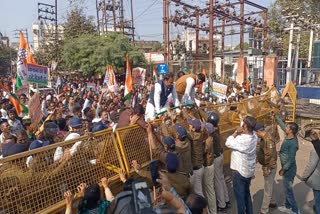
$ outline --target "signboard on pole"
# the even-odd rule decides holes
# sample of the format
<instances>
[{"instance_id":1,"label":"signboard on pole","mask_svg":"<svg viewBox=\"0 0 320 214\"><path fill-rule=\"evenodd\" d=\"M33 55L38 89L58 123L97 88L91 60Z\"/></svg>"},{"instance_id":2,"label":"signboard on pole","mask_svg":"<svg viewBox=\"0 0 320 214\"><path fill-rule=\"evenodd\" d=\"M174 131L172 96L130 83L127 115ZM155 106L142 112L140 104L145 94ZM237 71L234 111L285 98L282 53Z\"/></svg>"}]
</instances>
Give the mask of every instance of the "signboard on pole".
<instances>
[{"instance_id":1,"label":"signboard on pole","mask_svg":"<svg viewBox=\"0 0 320 214\"><path fill-rule=\"evenodd\" d=\"M212 85L212 95L213 95L220 98L225 99L226 97L227 90L228 86L226 85L215 82L213 82Z\"/></svg>"},{"instance_id":2,"label":"signboard on pole","mask_svg":"<svg viewBox=\"0 0 320 214\"><path fill-rule=\"evenodd\" d=\"M43 85L47 85L48 83L48 67L44 66L42 66L34 64L27 64L28 74L28 76L27 81L30 83L37 83Z\"/></svg>"},{"instance_id":3,"label":"signboard on pole","mask_svg":"<svg viewBox=\"0 0 320 214\"><path fill-rule=\"evenodd\" d=\"M33 124L36 126L41 120L43 116L43 114L41 110L40 96L39 93L35 93L31 98L29 102L28 109L29 107L29 115Z\"/></svg>"},{"instance_id":4,"label":"signboard on pole","mask_svg":"<svg viewBox=\"0 0 320 214\"><path fill-rule=\"evenodd\" d=\"M158 64L158 68L157 66L158 70L158 74L160 75L163 75L168 73L168 65L164 63Z\"/></svg>"}]
</instances>

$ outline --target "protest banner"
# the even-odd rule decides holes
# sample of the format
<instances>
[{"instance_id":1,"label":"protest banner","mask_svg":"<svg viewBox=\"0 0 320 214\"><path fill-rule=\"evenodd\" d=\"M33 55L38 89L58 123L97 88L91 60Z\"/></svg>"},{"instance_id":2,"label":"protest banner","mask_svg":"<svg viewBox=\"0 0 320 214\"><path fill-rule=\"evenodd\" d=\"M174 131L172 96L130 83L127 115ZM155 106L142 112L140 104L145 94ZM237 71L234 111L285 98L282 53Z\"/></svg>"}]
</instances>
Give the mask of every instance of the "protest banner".
<instances>
[{"instance_id":1,"label":"protest banner","mask_svg":"<svg viewBox=\"0 0 320 214\"><path fill-rule=\"evenodd\" d=\"M213 95L220 98L225 99L226 97L227 90L228 86L226 85L215 82L213 82L212 85L212 95Z\"/></svg>"},{"instance_id":2,"label":"protest banner","mask_svg":"<svg viewBox=\"0 0 320 214\"><path fill-rule=\"evenodd\" d=\"M33 124L36 126L41 120L43 116L43 114L41 110L40 96L39 93L35 93L31 98L29 102L28 108L29 110L29 115Z\"/></svg>"},{"instance_id":3,"label":"protest banner","mask_svg":"<svg viewBox=\"0 0 320 214\"><path fill-rule=\"evenodd\" d=\"M27 64L28 74L28 76L27 81L30 83L35 83L43 85L47 85L48 83L48 67L44 66L42 66L34 64Z\"/></svg>"},{"instance_id":4,"label":"protest banner","mask_svg":"<svg viewBox=\"0 0 320 214\"><path fill-rule=\"evenodd\" d=\"M87 84L87 88L92 89L90 90L94 90L96 85L95 83L88 82Z\"/></svg>"},{"instance_id":5,"label":"protest banner","mask_svg":"<svg viewBox=\"0 0 320 214\"><path fill-rule=\"evenodd\" d=\"M146 74L146 69L139 67L132 69L132 81L134 85L140 85L144 86Z\"/></svg>"}]
</instances>

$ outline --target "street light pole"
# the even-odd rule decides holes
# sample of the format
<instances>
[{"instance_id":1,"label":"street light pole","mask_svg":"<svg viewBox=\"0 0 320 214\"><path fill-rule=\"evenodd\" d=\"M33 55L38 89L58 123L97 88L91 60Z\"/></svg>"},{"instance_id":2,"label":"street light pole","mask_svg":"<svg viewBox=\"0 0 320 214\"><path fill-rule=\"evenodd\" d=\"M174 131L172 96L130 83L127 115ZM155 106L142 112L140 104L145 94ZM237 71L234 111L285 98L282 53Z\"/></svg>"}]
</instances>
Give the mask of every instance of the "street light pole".
<instances>
[{"instance_id":1,"label":"street light pole","mask_svg":"<svg viewBox=\"0 0 320 214\"><path fill-rule=\"evenodd\" d=\"M310 34L309 49L308 58L308 62L307 66L309 70L307 74L307 83L308 85L310 81L311 71L311 65L312 55L313 43L314 31L315 30L311 29Z\"/></svg>"},{"instance_id":2,"label":"street light pole","mask_svg":"<svg viewBox=\"0 0 320 214\"><path fill-rule=\"evenodd\" d=\"M295 66L294 78L294 82L296 85L297 81L298 68L299 54L300 40L301 36L300 31L299 29L297 37L297 41L295 51L295 64L294 68Z\"/></svg>"},{"instance_id":3,"label":"street light pole","mask_svg":"<svg viewBox=\"0 0 320 214\"><path fill-rule=\"evenodd\" d=\"M292 53L292 49L293 35L294 23L295 22L291 21L290 28L289 44L288 55L287 68L286 79L286 83L290 82L291 80L291 69Z\"/></svg>"}]
</instances>

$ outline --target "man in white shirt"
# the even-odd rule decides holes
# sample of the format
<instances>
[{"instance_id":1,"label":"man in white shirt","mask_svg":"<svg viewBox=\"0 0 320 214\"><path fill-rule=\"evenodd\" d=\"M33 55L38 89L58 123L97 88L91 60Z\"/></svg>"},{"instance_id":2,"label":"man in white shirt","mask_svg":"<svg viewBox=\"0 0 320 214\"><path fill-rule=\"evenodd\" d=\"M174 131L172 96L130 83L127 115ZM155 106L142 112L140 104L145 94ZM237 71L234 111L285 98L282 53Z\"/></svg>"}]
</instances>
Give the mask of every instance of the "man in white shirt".
<instances>
[{"instance_id":1,"label":"man in white shirt","mask_svg":"<svg viewBox=\"0 0 320 214\"><path fill-rule=\"evenodd\" d=\"M16 133L22 130L24 130L24 128L21 121L17 119L17 117L15 109L13 109L9 111L8 118L8 123L11 127L11 133L14 135L16 135Z\"/></svg>"},{"instance_id":2,"label":"man in white shirt","mask_svg":"<svg viewBox=\"0 0 320 214\"><path fill-rule=\"evenodd\" d=\"M1 99L0 101L0 105L1 109L0 110L2 114L2 118L7 119L7 110L6 112L5 107L6 103L4 99Z\"/></svg>"},{"instance_id":3,"label":"man in white shirt","mask_svg":"<svg viewBox=\"0 0 320 214\"><path fill-rule=\"evenodd\" d=\"M227 138L225 145L232 150L231 156L231 160L230 169L234 170L233 175L233 187L237 204L238 214L253 214L253 210L251 197L250 190L250 185L252 177L254 177L256 161L256 147L258 138L255 132L253 131L256 124L256 119L250 116L246 116L243 120L241 125L232 135Z\"/></svg>"},{"instance_id":4,"label":"man in white shirt","mask_svg":"<svg viewBox=\"0 0 320 214\"><path fill-rule=\"evenodd\" d=\"M177 96L175 87L173 83L173 73L169 73L163 77L165 78L156 83L155 84L151 91L148 102L146 106L145 119L146 121L150 121L155 119L157 114L166 109L168 105L168 96L172 94L172 99L173 103L175 106L179 106L180 104L179 100Z\"/></svg>"}]
</instances>

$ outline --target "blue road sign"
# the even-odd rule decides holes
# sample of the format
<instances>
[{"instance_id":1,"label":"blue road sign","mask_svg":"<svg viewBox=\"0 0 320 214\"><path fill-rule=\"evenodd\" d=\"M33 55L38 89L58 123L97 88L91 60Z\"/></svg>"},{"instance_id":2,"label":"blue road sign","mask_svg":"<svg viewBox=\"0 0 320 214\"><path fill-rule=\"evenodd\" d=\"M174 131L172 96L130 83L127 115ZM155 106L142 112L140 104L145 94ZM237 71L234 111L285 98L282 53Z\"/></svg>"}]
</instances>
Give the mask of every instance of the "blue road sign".
<instances>
[{"instance_id":1,"label":"blue road sign","mask_svg":"<svg viewBox=\"0 0 320 214\"><path fill-rule=\"evenodd\" d=\"M169 73L168 72L168 68L167 64L163 63L162 64L158 64L158 68L157 66L158 70L158 74L161 75Z\"/></svg>"}]
</instances>

